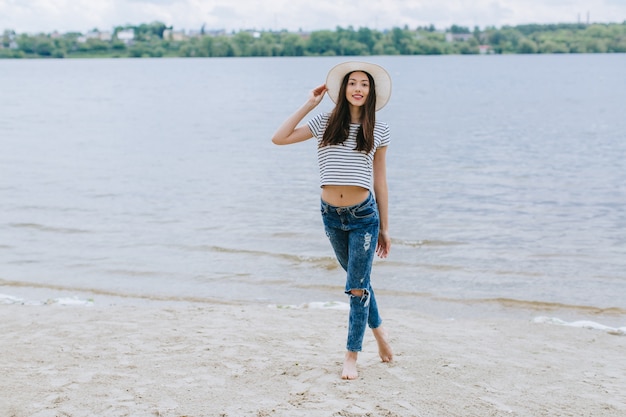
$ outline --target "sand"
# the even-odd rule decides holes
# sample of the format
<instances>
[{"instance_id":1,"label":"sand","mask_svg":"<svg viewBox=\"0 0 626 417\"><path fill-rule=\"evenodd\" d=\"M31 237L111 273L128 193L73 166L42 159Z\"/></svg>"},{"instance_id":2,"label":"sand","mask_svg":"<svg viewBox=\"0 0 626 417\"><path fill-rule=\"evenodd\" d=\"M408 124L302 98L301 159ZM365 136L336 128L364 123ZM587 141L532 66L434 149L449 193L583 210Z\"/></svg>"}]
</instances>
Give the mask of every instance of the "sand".
<instances>
[{"instance_id":1,"label":"sand","mask_svg":"<svg viewBox=\"0 0 626 417\"><path fill-rule=\"evenodd\" d=\"M559 325L553 323L510 319L440 319L416 312L388 309L382 311L395 353L394 363L381 363L372 334L368 331L359 361L359 380L345 381L339 377L344 353L347 311L340 308L283 308L254 304L229 304L145 302L101 305L97 302L90 304L65 305L58 303L47 305L0 304L1 351L0 416L54 417L59 416L308 416L348 417L367 416L578 416L626 416L626 336L619 332Z\"/></svg>"}]
</instances>

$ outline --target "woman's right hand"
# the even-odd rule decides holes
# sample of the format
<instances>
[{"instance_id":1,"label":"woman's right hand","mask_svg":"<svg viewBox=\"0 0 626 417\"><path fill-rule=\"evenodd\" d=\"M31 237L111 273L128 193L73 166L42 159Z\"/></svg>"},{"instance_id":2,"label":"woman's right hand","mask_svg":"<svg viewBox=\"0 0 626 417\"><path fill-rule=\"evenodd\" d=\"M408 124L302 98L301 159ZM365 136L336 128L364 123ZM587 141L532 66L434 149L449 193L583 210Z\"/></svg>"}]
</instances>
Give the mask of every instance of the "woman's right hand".
<instances>
[{"instance_id":1,"label":"woman's right hand","mask_svg":"<svg viewBox=\"0 0 626 417\"><path fill-rule=\"evenodd\" d=\"M309 101L312 105L317 106L322 100L327 90L325 84L323 84L311 90L309 97Z\"/></svg>"},{"instance_id":2,"label":"woman's right hand","mask_svg":"<svg viewBox=\"0 0 626 417\"><path fill-rule=\"evenodd\" d=\"M307 124L297 127L304 117L322 101L323 97L327 90L326 86L323 84L311 90L309 97L305 103L292 115L282 124L272 137L272 142L278 145L285 145L304 141L311 138L312 134Z\"/></svg>"}]
</instances>

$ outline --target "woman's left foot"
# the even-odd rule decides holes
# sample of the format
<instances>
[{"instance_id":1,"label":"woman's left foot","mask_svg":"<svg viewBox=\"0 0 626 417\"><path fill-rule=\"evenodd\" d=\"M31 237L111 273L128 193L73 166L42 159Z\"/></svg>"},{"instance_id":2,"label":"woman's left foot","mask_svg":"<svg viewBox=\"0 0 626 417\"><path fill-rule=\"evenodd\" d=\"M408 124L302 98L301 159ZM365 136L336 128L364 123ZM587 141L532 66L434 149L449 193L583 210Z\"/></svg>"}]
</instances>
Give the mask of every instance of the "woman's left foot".
<instances>
[{"instance_id":1,"label":"woman's left foot","mask_svg":"<svg viewBox=\"0 0 626 417\"><path fill-rule=\"evenodd\" d=\"M393 352L389 343L388 342L388 336L386 331L381 325L377 328L372 330L378 345L380 359L384 362L391 362L393 359Z\"/></svg>"}]
</instances>

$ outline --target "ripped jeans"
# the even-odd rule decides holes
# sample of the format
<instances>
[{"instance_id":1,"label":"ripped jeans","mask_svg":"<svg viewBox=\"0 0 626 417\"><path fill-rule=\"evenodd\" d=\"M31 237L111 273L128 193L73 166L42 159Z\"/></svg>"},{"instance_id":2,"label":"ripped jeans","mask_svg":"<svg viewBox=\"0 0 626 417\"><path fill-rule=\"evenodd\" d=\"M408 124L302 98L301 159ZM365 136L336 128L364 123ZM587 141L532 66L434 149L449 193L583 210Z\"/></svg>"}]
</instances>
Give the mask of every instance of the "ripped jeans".
<instances>
[{"instance_id":1,"label":"ripped jeans","mask_svg":"<svg viewBox=\"0 0 626 417\"><path fill-rule=\"evenodd\" d=\"M355 352L361 351L366 325L373 329L378 328L382 324L373 290L370 283L370 275L375 254L379 230L379 219L378 208L374 197L371 192L369 196L365 201L353 206L341 207L333 206L321 200L321 212L326 234L331 243L338 261L347 274L346 280L345 291L350 297L350 307L347 343L347 350ZM354 289L363 291L363 297L352 295L350 291Z\"/></svg>"}]
</instances>

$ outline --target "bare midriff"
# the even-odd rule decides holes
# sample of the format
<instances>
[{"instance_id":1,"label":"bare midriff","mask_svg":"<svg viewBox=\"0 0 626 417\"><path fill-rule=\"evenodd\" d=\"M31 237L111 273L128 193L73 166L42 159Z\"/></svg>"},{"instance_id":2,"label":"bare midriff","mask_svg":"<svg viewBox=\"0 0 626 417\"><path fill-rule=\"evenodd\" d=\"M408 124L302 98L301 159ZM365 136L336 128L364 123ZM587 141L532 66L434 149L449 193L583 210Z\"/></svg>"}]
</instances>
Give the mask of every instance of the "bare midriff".
<instances>
[{"instance_id":1,"label":"bare midriff","mask_svg":"<svg viewBox=\"0 0 626 417\"><path fill-rule=\"evenodd\" d=\"M355 205L364 201L369 195L369 190L358 186L338 185L326 185L322 187L321 196L322 200L333 206L342 207Z\"/></svg>"}]
</instances>

